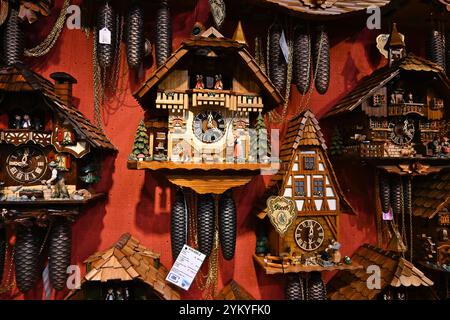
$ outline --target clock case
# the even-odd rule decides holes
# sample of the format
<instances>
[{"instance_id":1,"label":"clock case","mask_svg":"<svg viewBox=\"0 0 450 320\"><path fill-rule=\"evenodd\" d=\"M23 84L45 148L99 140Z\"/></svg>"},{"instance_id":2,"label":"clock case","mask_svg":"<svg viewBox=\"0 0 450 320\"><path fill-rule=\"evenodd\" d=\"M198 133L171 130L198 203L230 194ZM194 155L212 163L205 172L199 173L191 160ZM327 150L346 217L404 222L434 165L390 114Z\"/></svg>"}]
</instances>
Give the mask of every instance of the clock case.
<instances>
[{"instance_id":1,"label":"clock case","mask_svg":"<svg viewBox=\"0 0 450 320\"><path fill-rule=\"evenodd\" d=\"M354 212L340 187L333 169L326 152L327 148L317 120L312 112L308 110L294 117L289 121L286 135L280 149L281 168L271 179L263 196L255 206L255 212L265 226L265 233L268 239L268 245L265 254L254 255L256 263L263 267L267 274L332 270L336 268L357 268L357 266L345 266L325 267L318 265L305 265L304 260L313 256L320 255L330 243L331 238L338 241L340 237L339 222L339 217L342 212L350 213ZM296 219L285 234L281 236L270 223L267 214L266 200L271 196L283 196L293 200L296 204L298 213ZM323 242L314 250L304 250L296 242L295 229L306 220L312 220L320 224L324 231ZM264 260L268 255L270 259L283 261L283 265L268 264Z\"/></svg>"},{"instance_id":2,"label":"clock case","mask_svg":"<svg viewBox=\"0 0 450 320\"><path fill-rule=\"evenodd\" d=\"M71 224L83 212L86 207L97 201L106 198L106 194L89 188L82 198L55 199L50 195L45 196L45 188L41 181L51 178L51 170L47 167L49 162L53 161L57 162L60 170L64 172L65 181L70 195L77 190L88 188L89 184L81 179L81 175L94 173L86 167L101 163L104 155L114 153L116 149L101 130L92 125L75 107L72 100L72 86L77 80L63 72L52 73L53 83L19 63L0 68L0 179L2 183L0 204L4 211L0 219L0 228L16 235L15 254L15 271L17 288L22 292L26 292L33 288L42 273L40 268L43 257L48 253L50 283L57 291L65 288L67 276L66 271L71 259ZM6 168L9 155L26 147L33 148L45 154L45 173L35 181L17 181L8 176ZM23 126L19 120L24 118L25 114L30 115L32 126Z\"/></svg>"}]
</instances>

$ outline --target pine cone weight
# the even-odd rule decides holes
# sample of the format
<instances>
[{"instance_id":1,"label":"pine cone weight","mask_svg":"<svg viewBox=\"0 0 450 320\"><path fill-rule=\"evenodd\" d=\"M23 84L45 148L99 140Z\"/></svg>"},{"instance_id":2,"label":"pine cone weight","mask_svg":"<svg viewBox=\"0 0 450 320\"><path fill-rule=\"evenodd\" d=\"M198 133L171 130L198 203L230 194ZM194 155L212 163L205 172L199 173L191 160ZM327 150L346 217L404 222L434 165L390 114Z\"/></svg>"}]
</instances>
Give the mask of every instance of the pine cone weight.
<instances>
[{"instance_id":1,"label":"pine cone weight","mask_svg":"<svg viewBox=\"0 0 450 320\"><path fill-rule=\"evenodd\" d=\"M105 68L111 67L113 65L115 56L115 51L116 27L116 15L112 7L106 2L106 3L99 8L97 19L97 37L99 37L99 32L106 27L111 33L111 44L101 44L97 39L97 57L100 67Z\"/></svg>"},{"instance_id":2,"label":"pine cone weight","mask_svg":"<svg viewBox=\"0 0 450 320\"><path fill-rule=\"evenodd\" d=\"M282 33L281 25L277 23L272 26L269 31L269 63L270 71L269 69L270 78L274 85L280 92L284 92L286 84L287 74L287 65L282 54L280 46L280 41Z\"/></svg>"},{"instance_id":3,"label":"pine cone weight","mask_svg":"<svg viewBox=\"0 0 450 320\"><path fill-rule=\"evenodd\" d=\"M327 297L326 288L319 272L313 272L310 274L310 278L308 282L308 300L327 300Z\"/></svg>"},{"instance_id":4,"label":"pine cone weight","mask_svg":"<svg viewBox=\"0 0 450 320\"><path fill-rule=\"evenodd\" d=\"M198 196L197 210L197 215L198 237L199 251L208 256L210 255L212 249L214 237L215 227L215 202L214 198L212 194L207 194Z\"/></svg>"},{"instance_id":5,"label":"pine cone weight","mask_svg":"<svg viewBox=\"0 0 450 320\"><path fill-rule=\"evenodd\" d=\"M6 235L6 231L4 228L0 228L0 285L2 282L6 255L7 243Z\"/></svg>"},{"instance_id":6,"label":"pine cone weight","mask_svg":"<svg viewBox=\"0 0 450 320\"><path fill-rule=\"evenodd\" d=\"M440 31L436 30L431 30L429 36L428 46L428 50L427 55L428 55L428 59L436 63L442 67L445 73L446 67L445 50L444 37L442 33Z\"/></svg>"},{"instance_id":7,"label":"pine cone weight","mask_svg":"<svg viewBox=\"0 0 450 320\"><path fill-rule=\"evenodd\" d=\"M22 28L20 24L20 19L18 16L18 10L14 8L11 8L8 19L4 28L3 43L3 49L4 61L6 65L10 66L16 63L22 62L24 51L24 34Z\"/></svg>"},{"instance_id":8,"label":"pine cone weight","mask_svg":"<svg viewBox=\"0 0 450 320\"><path fill-rule=\"evenodd\" d=\"M231 190L229 190L222 194L219 201L219 220L220 232L219 234L222 251L222 254L225 260L229 260L233 259L235 253L236 239L237 225L237 221L236 206L233 198L233 194Z\"/></svg>"},{"instance_id":9,"label":"pine cone weight","mask_svg":"<svg viewBox=\"0 0 450 320\"><path fill-rule=\"evenodd\" d=\"M329 39L328 35L323 26L320 26L317 31L317 35L315 41L314 50L314 65L317 69L316 72L315 85L316 89L319 94L325 94L328 90L330 79L330 46Z\"/></svg>"},{"instance_id":10,"label":"pine cone weight","mask_svg":"<svg viewBox=\"0 0 450 320\"><path fill-rule=\"evenodd\" d=\"M158 67L164 64L171 54L172 50L171 18L167 0L161 0L161 4L157 11L156 16L156 59Z\"/></svg>"},{"instance_id":11,"label":"pine cone weight","mask_svg":"<svg viewBox=\"0 0 450 320\"><path fill-rule=\"evenodd\" d=\"M52 286L54 288L58 291L62 290L66 285L67 275L67 268L70 266L71 260L72 231L70 222L65 219L60 220L55 222L51 228L49 239L49 273Z\"/></svg>"},{"instance_id":12,"label":"pine cone weight","mask_svg":"<svg viewBox=\"0 0 450 320\"><path fill-rule=\"evenodd\" d=\"M298 274L290 274L289 276L288 274L287 284L285 292L286 300L304 300L303 281L299 276Z\"/></svg>"},{"instance_id":13,"label":"pine cone weight","mask_svg":"<svg viewBox=\"0 0 450 320\"><path fill-rule=\"evenodd\" d=\"M390 191L389 176L386 174L381 173L383 174L380 174L380 195L382 210L385 213L389 212L390 206Z\"/></svg>"},{"instance_id":14,"label":"pine cone weight","mask_svg":"<svg viewBox=\"0 0 450 320\"><path fill-rule=\"evenodd\" d=\"M184 245L187 244L188 217L183 191L180 189L176 192L174 201L171 212L171 242L172 254L173 260L176 260Z\"/></svg>"},{"instance_id":15,"label":"pine cone weight","mask_svg":"<svg viewBox=\"0 0 450 320\"><path fill-rule=\"evenodd\" d=\"M128 64L130 68L135 69L139 68L142 62L144 56L145 50L144 25L144 13L143 8L137 5L133 5L128 13L127 26L127 58Z\"/></svg>"},{"instance_id":16,"label":"pine cone weight","mask_svg":"<svg viewBox=\"0 0 450 320\"><path fill-rule=\"evenodd\" d=\"M294 67L294 77L297 88L300 93L303 94L309 91L311 80L311 40L310 35L306 28L302 26L296 29L294 44Z\"/></svg>"},{"instance_id":17,"label":"pine cone weight","mask_svg":"<svg viewBox=\"0 0 450 320\"><path fill-rule=\"evenodd\" d=\"M30 228L21 228L17 231L15 249L15 265L16 283L19 290L23 293L25 293L33 288L39 277L39 264L40 238L35 227Z\"/></svg>"}]
</instances>

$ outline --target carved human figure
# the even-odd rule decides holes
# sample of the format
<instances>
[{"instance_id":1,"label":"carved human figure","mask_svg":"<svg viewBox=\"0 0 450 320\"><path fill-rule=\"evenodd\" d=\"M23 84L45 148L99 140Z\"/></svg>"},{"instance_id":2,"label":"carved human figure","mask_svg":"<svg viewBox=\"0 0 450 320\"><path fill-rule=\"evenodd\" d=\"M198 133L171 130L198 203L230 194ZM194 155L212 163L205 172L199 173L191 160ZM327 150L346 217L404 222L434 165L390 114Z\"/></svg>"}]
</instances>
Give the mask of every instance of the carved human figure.
<instances>
[{"instance_id":1,"label":"carved human figure","mask_svg":"<svg viewBox=\"0 0 450 320\"><path fill-rule=\"evenodd\" d=\"M21 128L24 129L30 129L32 127L32 123L29 115L28 114L24 114L21 124Z\"/></svg>"},{"instance_id":2,"label":"carved human figure","mask_svg":"<svg viewBox=\"0 0 450 320\"><path fill-rule=\"evenodd\" d=\"M57 163L55 161L51 161L48 165L52 172L51 178L48 180L43 180L42 183L48 185L49 189L54 182L54 190L52 196L54 198L65 199L69 198L69 195L67 187L65 184L64 171L59 168Z\"/></svg>"}]
</instances>

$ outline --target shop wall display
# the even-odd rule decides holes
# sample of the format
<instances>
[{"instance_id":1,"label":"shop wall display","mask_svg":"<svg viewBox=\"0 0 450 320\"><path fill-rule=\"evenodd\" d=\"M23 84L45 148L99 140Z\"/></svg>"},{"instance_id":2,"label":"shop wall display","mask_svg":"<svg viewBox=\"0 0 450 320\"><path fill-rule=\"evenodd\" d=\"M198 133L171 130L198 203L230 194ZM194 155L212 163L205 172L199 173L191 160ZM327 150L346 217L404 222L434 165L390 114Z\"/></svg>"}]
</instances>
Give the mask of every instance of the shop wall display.
<instances>
[{"instance_id":1,"label":"shop wall display","mask_svg":"<svg viewBox=\"0 0 450 320\"><path fill-rule=\"evenodd\" d=\"M450 153L449 6L441 0L296 1L274 0L168 0L146 1L87 0L0 0L0 300L385 300L448 299L450 179ZM165 279L186 244L207 256L189 290L183 290ZM368 266L381 263L382 288L367 291ZM81 288L67 288L67 266L80 268ZM368 5L379 7L379 17L367 12Z\"/></svg>"}]
</instances>

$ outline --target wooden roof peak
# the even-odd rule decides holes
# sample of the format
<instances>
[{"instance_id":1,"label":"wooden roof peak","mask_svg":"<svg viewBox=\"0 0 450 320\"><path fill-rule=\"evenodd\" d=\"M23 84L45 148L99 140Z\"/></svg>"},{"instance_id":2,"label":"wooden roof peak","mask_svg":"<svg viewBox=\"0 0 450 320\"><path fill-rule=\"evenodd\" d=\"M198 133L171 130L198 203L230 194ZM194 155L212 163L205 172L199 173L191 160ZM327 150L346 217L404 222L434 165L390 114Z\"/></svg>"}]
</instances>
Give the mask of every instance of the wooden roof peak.
<instances>
[{"instance_id":1,"label":"wooden roof peak","mask_svg":"<svg viewBox=\"0 0 450 320\"><path fill-rule=\"evenodd\" d=\"M410 262L395 253L368 244L364 244L356 250L351 260L365 268L362 270L357 270L339 271L330 281L327 286L328 291L328 295L331 300L374 300L387 286L398 287L422 286L428 287L433 285L433 282L428 278ZM380 267L381 285L381 289L369 289L367 286L367 280L370 274L365 271L369 265L375 265Z\"/></svg>"},{"instance_id":2,"label":"wooden roof peak","mask_svg":"<svg viewBox=\"0 0 450 320\"><path fill-rule=\"evenodd\" d=\"M174 69L179 62L188 52L202 48L220 48L227 49L227 52L234 52L255 78L257 83L261 86L267 94L274 102L276 106L283 104L285 100L279 91L274 85L267 75L263 72L253 56L249 52L246 44L230 39L226 38L213 27L211 27L199 36L194 36L183 41L180 47L167 59L165 63L156 69L146 81L141 85L139 89L132 94L138 101L144 97L148 92L156 87L172 69Z\"/></svg>"},{"instance_id":3,"label":"wooden roof peak","mask_svg":"<svg viewBox=\"0 0 450 320\"><path fill-rule=\"evenodd\" d=\"M351 112L361 105L361 104L378 90L384 86L403 71L414 72L430 72L436 74L440 80L446 87L450 89L450 81L447 77L442 67L437 64L426 59L410 53L403 58L393 63L392 66L387 65L376 70L371 74L365 77L347 94L326 114L325 114L323 118L327 118L333 116Z\"/></svg>"},{"instance_id":4,"label":"wooden roof peak","mask_svg":"<svg viewBox=\"0 0 450 320\"><path fill-rule=\"evenodd\" d=\"M354 214L355 211L347 200L334 171L330 161L326 152L327 146L318 121L312 111L308 109L288 120L288 125L287 132L280 147L280 159L282 163L277 173L273 175L262 198L255 204L254 211L261 220L267 215L267 207L266 202L269 197L273 195L281 195L283 185L283 181L289 178L289 171L295 158L295 153L299 146L308 147L317 147L323 150L324 161L329 169L332 181L336 187L338 193L341 200L341 206L346 213Z\"/></svg>"},{"instance_id":5,"label":"wooden roof peak","mask_svg":"<svg viewBox=\"0 0 450 320\"><path fill-rule=\"evenodd\" d=\"M392 29L389 37L386 43L385 48L400 48L405 47L405 43L402 36L398 31L397 28L397 24L394 22L392 26Z\"/></svg>"},{"instance_id":6,"label":"wooden roof peak","mask_svg":"<svg viewBox=\"0 0 450 320\"><path fill-rule=\"evenodd\" d=\"M0 91L7 92L40 92L49 107L71 123L79 134L85 137L88 142L95 148L97 148L115 151L115 147L106 136L104 132L96 127L79 111L73 105L69 105L56 94L54 84L47 79L21 64L22 63L18 63L11 66L0 67ZM67 74L64 74L64 77L73 83L76 80ZM56 73L58 79L64 73Z\"/></svg>"},{"instance_id":7,"label":"wooden roof peak","mask_svg":"<svg viewBox=\"0 0 450 320\"><path fill-rule=\"evenodd\" d=\"M143 281L154 289L156 293L167 300L180 300L180 295L177 290L172 288L165 280L168 273L167 269L159 262L160 255L141 245L139 241L127 232L120 237L118 241L109 248L104 251L98 252L86 259L84 263L90 263L91 269L83 279L83 283L87 281L98 281L105 282L111 280L115 280L128 281L136 279Z\"/></svg>"},{"instance_id":8,"label":"wooden roof peak","mask_svg":"<svg viewBox=\"0 0 450 320\"><path fill-rule=\"evenodd\" d=\"M238 21L238 23L233 36L232 40L242 44L247 45L247 41L243 29L241 21Z\"/></svg>"}]
</instances>

